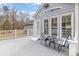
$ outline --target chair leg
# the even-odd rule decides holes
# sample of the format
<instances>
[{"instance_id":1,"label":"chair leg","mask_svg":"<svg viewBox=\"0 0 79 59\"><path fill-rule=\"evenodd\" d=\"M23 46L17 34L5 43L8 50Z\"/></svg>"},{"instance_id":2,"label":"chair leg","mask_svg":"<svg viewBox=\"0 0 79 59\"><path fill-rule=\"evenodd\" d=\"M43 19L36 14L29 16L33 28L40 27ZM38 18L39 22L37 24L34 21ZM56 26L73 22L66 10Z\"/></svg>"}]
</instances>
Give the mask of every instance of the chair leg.
<instances>
[{"instance_id":1,"label":"chair leg","mask_svg":"<svg viewBox=\"0 0 79 59\"><path fill-rule=\"evenodd\" d=\"M60 44L58 44L58 52L60 52Z\"/></svg>"},{"instance_id":2,"label":"chair leg","mask_svg":"<svg viewBox=\"0 0 79 59\"><path fill-rule=\"evenodd\" d=\"M49 47L50 49L51 42L49 42Z\"/></svg>"},{"instance_id":3,"label":"chair leg","mask_svg":"<svg viewBox=\"0 0 79 59\"><path fill-rule=\"evenodd\" d=\"M45 47L46 45L46 39L45 41Z\"/></svg>"},{"instance_id":4,"label":"chair leg","mask_svg":"<svg viewBox=\"0 0 79 59\"><path fill-rule=\"evenodd\" d=\"M45 39L45 45L46 47L46 43L47 39Z\"/></svg>"},{"instance_id":5,"label":"chair leg","mask_svg":"<svg viewBox=\"0 0 79 59\"><path fill-rule=\"evenodd\" d=\"M42 41L41 39L41 43L42 45Z\"/></svg>"},{"instance_id":6,"label":"chair leg","mask_svg":"<svg viewBox=\"0 0 79 59\"><path fill-rule=\"evenodd\" d=\"M54 42L54 50L56 46Z\"/></svg>"}]
</instances>

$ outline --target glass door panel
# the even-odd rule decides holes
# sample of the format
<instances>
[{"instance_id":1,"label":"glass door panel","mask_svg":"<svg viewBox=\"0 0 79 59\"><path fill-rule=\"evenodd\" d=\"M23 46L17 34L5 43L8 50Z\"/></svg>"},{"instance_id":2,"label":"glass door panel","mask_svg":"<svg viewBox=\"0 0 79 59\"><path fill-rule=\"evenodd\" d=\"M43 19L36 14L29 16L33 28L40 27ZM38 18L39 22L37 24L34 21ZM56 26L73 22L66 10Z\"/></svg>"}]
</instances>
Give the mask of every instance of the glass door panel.
<instances>
[{"instance_id":1,"label":"glass door panel","mask_svg":"<svg viewBox=\"0 0 79 59\"><path fill-rule=\"evenodd\" d=\"M45 19L44 22L44 34L48 34L48 19Z\"/></svg>"},{"instance_id":2,"label":"glass door panel","mask_svg":"<svg viewBox=\"0 0 79 59\"><path fill-rule=\"evenodd\" d=\"M62 37L66 37L71 36L71 15L65 15L67 16L62 16Z\"/></svg>"},{"instance_id":3,"label":"glass door panel","mask_svg":"<svg viewBox=\"0 0 79 59\"><path fill-rule=\"evenodd\" d=\"M51 31L53 36L57 36L57 18L52 18L51 21Z\"/></svg>"}]
</instances>

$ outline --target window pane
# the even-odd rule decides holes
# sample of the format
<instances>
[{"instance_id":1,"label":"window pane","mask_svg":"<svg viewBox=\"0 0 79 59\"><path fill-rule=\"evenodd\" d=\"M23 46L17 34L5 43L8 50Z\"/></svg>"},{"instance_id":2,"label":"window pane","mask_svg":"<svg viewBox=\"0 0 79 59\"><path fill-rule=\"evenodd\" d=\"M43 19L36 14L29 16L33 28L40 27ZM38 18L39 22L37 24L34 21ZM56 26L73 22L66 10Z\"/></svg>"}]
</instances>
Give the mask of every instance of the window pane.
<instances>
[{"instance_id":1,"label":"window pane","mask_svg":"<svg viewBox=\"0 0 79 59\"><path fill-rule=\"evenodd\" d=\"M68 16L63 16L62 19L62 37L67 37L69 34L71 37L71 15L66 15Z\"/></svg>"},{"instance_id":2,"label":"window pane","mask_svg":"<svg viewBox=\"0 0 79 59\"><path fill-rule=\"evenodd\" d=\"M51 34L57 36L57 18L52 18L51 23L52 21L51 26L52 31L51 32L53 33Z\"/></svg>"},{"instance_id":3,"label":"window pane","mask_svg":"<svg viewBox=\"0 0 79 59\"><path fill-rule=\"evenodd\" d=\"M48 19L47 19L45 20L44 21L44 34L48 34Z\"/></svg>"}]
</instances>

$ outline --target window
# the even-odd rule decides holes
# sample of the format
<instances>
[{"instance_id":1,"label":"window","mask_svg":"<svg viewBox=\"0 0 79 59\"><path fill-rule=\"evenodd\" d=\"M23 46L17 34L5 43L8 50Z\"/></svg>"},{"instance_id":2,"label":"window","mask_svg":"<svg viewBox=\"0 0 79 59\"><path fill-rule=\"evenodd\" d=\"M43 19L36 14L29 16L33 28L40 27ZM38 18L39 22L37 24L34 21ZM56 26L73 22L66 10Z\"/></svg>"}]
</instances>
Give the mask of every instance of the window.
<instances>
[{"instance_id":1,"label":"window","mask_svg":"<svg viewBox=\"0 0 79 59\"><path fill-rule=\"evenodd\" d=\"M57 35L57 18L52 18L51 23L51 29L52 35L58 36Z\"/></svg>"},{"instance_id":2,"label":"window","mask_svg":"<svg viewBox=\"0 0 79 59\"><path fill-rule=\"evenodd\" d=\"M66 37L71 36L71 15L66 15L68 16L62 16L62 37Z\"/></svg>"},{"instance_id":3,"label":"window","mask_svg":"<svg viewBox=\"0 0 79 59\"><path fill-rule=\"evenodd\" d=\"M45 20L44 21L44 34L48 34L48 19L47 19Z\"/></svg>"}]
</instances>

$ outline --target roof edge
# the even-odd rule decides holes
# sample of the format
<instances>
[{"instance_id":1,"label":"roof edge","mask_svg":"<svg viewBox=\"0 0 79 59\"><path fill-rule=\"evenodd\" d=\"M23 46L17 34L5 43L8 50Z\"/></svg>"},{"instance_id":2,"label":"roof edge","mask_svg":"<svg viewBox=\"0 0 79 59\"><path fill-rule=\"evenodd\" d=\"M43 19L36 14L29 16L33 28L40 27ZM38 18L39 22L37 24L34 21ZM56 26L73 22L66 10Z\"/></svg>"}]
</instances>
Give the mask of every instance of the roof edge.
<instances>
[{"instance_id":1,"label":"roof edge","mask_svg":"<svg viewBox=\"0 0 79 59\"><path fill-rule=\"evenodd\" d=\"M42 8L42 7L44 4L43 2L38 8L35 13L32 17L35 18L38 14Z\"/></svg>"}]
</instances>

